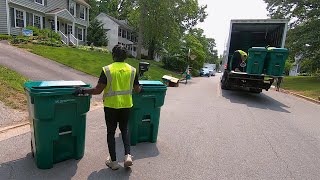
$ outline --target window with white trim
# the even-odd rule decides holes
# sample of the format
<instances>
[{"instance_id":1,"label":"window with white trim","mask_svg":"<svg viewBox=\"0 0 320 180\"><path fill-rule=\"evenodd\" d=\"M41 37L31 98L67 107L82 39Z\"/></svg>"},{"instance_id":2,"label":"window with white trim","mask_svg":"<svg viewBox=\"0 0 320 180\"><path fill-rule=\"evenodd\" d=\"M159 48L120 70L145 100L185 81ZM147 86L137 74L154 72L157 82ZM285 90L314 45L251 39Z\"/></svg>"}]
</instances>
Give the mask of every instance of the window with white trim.
<instances>
[{"instance_id":1,"label":"window with white trim","mask_svg":"<svg viewBox=\"0 0 320 180\"><path fill-rule=\"evenodd\" d=\"M122 30L122 37L125 38L127 37L127 31L126 30Z\"/></svg>"},{"instance_id":2,"label":"window with white trim","mask_svg":"<svg viewBox=\"0 0 320 180\"><path fill-rule=\"evenodd\" d=\"M131 32L127 31L127 39L130 40L131 40Z\"/></svg>"},{"instance_id":3,"label":"window with white trim","mask_svg":"<svg viewBox=\"0 0 320 180\"><path fill-rule=\"evenodd\" d=\"M69 11L74 17L75 13L75 3L73 1L69 1Z\"/></svg>"},{"instance_id":4,"label":"window with white trim","mask_svg":"<svg viewBox=\"0 0 320 180\"><path fill-rule=\"evenodd\" d=\"M73 30L73 26L69 24L67 26L67 34L72 34Z\"/></svg>"},{"instance_id":5,"label":"window with white trim","mask_svg":"<svg viewBox=\"0 0 320 180\"><path fill-rule=\"evenodd\" d=\"M119 28L118 35L120 38L122 35L122 29Z\"/></svg>"},{"instance_id":6,"label":"window with white trim","mask_svg":"<svg viewBox=\"0 0 320 180\"><path fill-rule=\"evenodd\" d=\"M80 6L80 18L84 20L85 20L85 7L81 5Z\"/></svg>"},{"instance_id":7,"label":"window with white trim","mask_svg":"<svg viewBox=\"0 0 320 180\"><path fill-rule=\"evenodd\" d=\"M42 26L42 17L34 14L33 19L33 26L38 27L36 28L43 29L41 28Z\"/></svg>"},{"instance_id":8,"label":"window with white trim","mask_svg":"<svg viewBox=\"0 0 320 180\"><path fill-rule=\"evenodd\" d=\"M18 27L25 27L25 17L24 12L19 10L15 10L15 26Z\"/></svg>"},{"instance_id":9,"label":"window with white trim","mask_svg":"<svg viewBox=\"0 0 320 180\"><path fill-rule=\"evenodd\" d=\"M81 41L83 41L83 32L84 32L82 28L78 28L78 39Z\"/></svg>"},{"instance_id":10,"label":"window with white trim","mask_svg":"<svg viewBox=\"0 0 320 180\"><path fill-rule=\"evenodd\" d=\"M34 0L34 2L39 4L44 5L44 0Z\"/></svg>"}]
</instances>

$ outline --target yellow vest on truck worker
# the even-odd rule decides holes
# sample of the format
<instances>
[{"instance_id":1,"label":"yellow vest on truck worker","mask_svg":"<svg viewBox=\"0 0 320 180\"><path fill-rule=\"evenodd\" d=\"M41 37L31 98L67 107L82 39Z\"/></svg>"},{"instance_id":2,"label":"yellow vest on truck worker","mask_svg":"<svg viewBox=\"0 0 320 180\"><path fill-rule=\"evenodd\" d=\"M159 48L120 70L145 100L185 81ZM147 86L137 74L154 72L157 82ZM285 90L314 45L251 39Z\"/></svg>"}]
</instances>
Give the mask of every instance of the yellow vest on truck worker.
<instances>
[{"instance_id":1,"label":"yellow vest on truck worker","mask_svg":"<svg viewBox=\"0 0 320 180\"><path fill-rule=\"evenodd\" d=\"M103 101L104 99L104 106L110 108L119 109L126 108L130 108L133 106L132 97L132 93L134 81L136 73L136 69L128 64L123 62L116 62L107 66L103 67L103 70L107 78L107 84L104 90Z\"/></svg>"},{"instance_id":2,"label":"yellow vest on truck worker","mask_svg":"<svg viewBox=\"0 0 320 180\"><path fill-rule=\"evenodd\" d=\"M242 61L246 61L247 57L248 57L247 53L241 50L236 50L240 53L242 60Z\"/></svg>"}]
</instances>

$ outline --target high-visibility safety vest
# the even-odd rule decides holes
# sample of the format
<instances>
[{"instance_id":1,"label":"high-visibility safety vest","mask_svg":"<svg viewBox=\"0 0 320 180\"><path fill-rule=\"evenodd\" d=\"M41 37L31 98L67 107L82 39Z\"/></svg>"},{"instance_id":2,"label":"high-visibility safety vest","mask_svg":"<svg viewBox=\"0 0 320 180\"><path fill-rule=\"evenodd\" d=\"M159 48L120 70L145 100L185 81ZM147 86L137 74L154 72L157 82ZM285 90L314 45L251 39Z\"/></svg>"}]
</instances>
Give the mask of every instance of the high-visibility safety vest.
<instances>
[{"instance_id":1,"label":"high-visibility safety vest","mask_svg":"<svg viewBox=\"0 0 320 180\"><path fill-rule=\"evenodd\" d=\"M242 57L246 56L246 58L248 57L247 53L241 50L237 50L240 54ZM243 61L247 60L245 58L245 60L243 60Z\"/></svg>"},{"instance_id":2,"label":"high-visibility safety vest","mask_svg":"<svg viewBox=\"0 0 320 180\"><path fill-rule=\"evenodd\" d=\"M104 90L103 101L104 99L104 106L107 107L117 109L127 108L131 108L133 106L132 97L132 93L134 81L136 73L136 69L128 64L123 62L116 62L107 66L103 67L103 70L107 78L107 84Z\"/></svg>"}]
</instances>

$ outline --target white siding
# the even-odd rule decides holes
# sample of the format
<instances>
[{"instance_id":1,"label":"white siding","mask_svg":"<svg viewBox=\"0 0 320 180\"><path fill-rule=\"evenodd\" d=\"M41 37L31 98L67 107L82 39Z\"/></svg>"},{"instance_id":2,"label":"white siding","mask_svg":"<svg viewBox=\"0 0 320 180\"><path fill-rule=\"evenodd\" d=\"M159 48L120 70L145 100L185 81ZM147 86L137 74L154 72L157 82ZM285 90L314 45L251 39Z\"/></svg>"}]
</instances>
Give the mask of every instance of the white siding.
<instances>
[{"instance_id":1,"label":"white siding","mask_svg":"<svg viewBox=\"0 0 320 180\"><path fill-rule=\"evenodd\" d=\"M10 3L10 5L13 4L16 4L22 6L23 8L27 8L39 11L45 13L47 10L46 6L38 4L33 1L29 0L11 0L12 3Z\"/></svg>"},{"instance_id":2,"label":"white siding","mask_svg":"<svg viewBox=\"0 0 320 180\"><path fill-rule=\"evenodd\" d=\"M0 0L0 34L8 34L7 19L7 11L6 0Z\"/></svg>"},{"instance_id":3,"label":"white siding","mask_svg":"<svg viewBox=\"0 0 320 180\"><path fill-rule=\"evenodd\" d=\"M106 48L111 51L114 46L118 44L119 41L118 32L119 25L112 20L108 17L102 14L101 14L97 16L97 19L103 23L104 30L105 29L111 29L107 31L108 43L108 47Z\"/></svg>"},{"instance_id":4,"label":"white siding","mask_svg":"<svg viewBox=\"0 0 320 180\"><path fill-rule=\"evenodd\" d=\"M47 11L53 10L58 8L63 9L68 9L68 2L70 1L66 0L47 0Z\"/></svg>"}]
</instances>

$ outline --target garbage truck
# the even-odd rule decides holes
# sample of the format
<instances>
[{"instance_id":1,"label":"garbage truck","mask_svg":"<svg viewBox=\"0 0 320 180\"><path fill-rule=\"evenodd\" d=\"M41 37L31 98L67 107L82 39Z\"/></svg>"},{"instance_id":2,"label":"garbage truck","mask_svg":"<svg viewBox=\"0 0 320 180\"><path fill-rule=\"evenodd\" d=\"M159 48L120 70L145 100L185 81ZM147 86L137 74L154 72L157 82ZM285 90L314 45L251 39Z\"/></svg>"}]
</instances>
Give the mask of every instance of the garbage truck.
<instances>
[{"instance_id":1,"label":"garbage truck","mask_svg":"<svg viewBox=\"0 0 320 180\"><path fill-rule=\"evenodd\" d=\"M229 36L223 62L225 68L221 80L221 89L246 89L254 93L260 93L263 89L268 91L275 79L283 76L284 66L286 60L288 56L288 50L284 48L289 21L286 19L243 19L239 20L231 20ZM243 71L235 71L232 67L233 54L238 50L245 51L248 55L245 63L245 67Z\"/></svg>"}]
</instances>

